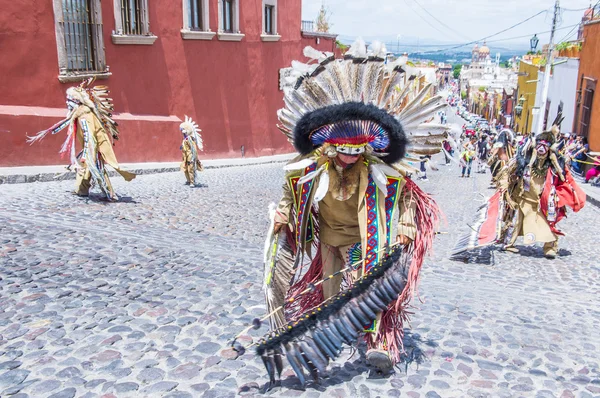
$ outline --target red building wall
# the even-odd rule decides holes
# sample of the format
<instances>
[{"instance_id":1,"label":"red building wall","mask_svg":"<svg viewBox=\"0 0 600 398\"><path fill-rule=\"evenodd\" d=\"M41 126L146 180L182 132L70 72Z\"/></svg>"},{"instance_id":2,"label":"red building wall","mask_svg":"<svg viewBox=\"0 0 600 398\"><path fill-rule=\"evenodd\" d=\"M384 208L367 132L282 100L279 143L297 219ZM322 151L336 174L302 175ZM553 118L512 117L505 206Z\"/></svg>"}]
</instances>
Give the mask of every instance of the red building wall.
<instances>
[{"instance_id":1,"label":"red building wall","mask_svg":"<svg viewBox=\"0 0 600 398\"><path fill-rule=\"evenodd\" d=\"M179 149L181 138L178 126L184 115L191 116L200 126L205 144L205 158L240 156L240 146L245 145L246 156L259 156L292 151L292 147L277 129L276 111L283 106L282 93L279 89L279 69L290 66L292 59L303 59L302 50L307 44L325 51L334 50L333 39L320 38L320 45L313 39L301 36L301 0L278 1L278 33L282 36L279 42L264 42L259 38L262 31L262 0L240 1L240 31L246 35L240 42L193 40L183 40L180 33L183 17L182 0L160 0L149 2L150 31L159 37L153 45L114 45L110 34L115 28L113 1L105 0L102 4L103 31L106 59L113 76L96 83L109 85L115 106L115 119L119 122L122 138L117 142L115 150L120 162L174 161L180 158ZM57 153L65 137L63 132L31 147L25 142L26 137L50 126L66 114L65 90L73 84L63 84L58 81L58 60L52 1L20 0L0 0L0 45L3 55L0 64L0 91L4 94L0 100L0 166L47 165L64 163ZM217 0L209 0L210 27L215 33L218 29Z\"/></svg>"},{"instance_id":2,"label":"red building wall","mask_svg":"<svg viewBox=\"0 0 600 398\"><path fill-rule=\"evenodd\" d=\"M596 84L596 90L600 89L600 84L597 83L600 78L600 65L596 54L600 54L600 20L595 20L585 24L583 31L583 42L580 54L578 91L577 95L579 98L580 106L576 105L576 113L574 119L573 131L581 134L582 130L579 122L582 120L582 108L584 100L584 92L587 87L592 86ZM600 151L600 94L596 91L593 99L591 111L591 116L588 139L591 151Z\"/></svg>"}]
</instances>

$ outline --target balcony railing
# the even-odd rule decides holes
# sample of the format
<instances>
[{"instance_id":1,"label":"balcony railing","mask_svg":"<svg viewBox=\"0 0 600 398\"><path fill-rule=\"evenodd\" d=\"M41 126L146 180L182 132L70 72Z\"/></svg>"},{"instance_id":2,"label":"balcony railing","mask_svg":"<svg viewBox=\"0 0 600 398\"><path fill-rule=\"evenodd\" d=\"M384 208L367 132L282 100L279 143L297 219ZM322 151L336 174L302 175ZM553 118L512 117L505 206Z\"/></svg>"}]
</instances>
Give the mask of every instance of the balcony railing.
<instances>
[{"instance_id":1,"label":"balcony railing","mask_svg":"<svg viewBox=\"0 0 600 398\"><path fill-rule=\"evenodd\" d=\"M302 29L300 29L304 32L315 32L314 25L314 21L308 21L302 20Z\"/></svg>"}]
</instances>

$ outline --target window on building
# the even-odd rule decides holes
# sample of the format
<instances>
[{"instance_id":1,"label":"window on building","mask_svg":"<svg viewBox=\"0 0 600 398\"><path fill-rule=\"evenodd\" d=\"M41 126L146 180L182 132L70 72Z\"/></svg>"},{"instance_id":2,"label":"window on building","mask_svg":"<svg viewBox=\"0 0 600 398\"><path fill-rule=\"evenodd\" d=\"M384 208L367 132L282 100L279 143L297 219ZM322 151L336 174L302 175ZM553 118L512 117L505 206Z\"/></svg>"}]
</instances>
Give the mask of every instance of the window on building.
<instances>
[{"instance_id":1,"label":"window on building","mask_svg":"<svg viewBox=\"0 0 600 398\"><path fill-rule=\"evenodd\" d=\"M106 69L102 31L102 21L100 7L100 0L53 0L53 5L55 17L55 31L56 35L59 65L59 80L63 82L71 82L95 75L109 75Z\"/></svg>"},{"instance_id":2,"label":"window on building","mask_svg":"<svg viewBox=\"0 0 600 398\"><path fill-rule=\"evenodd\" d=\"M233 27L234 25L233 8L234 4L234 0L222 0L222 22L223 32L228 33L234 33Z\"/></svg>"},{"instance_id":3,"label":"window on building","mask_svg":"<svg viewBox=\"0 0 600 398\"><path fill-rule=\"evenodd\" d=\"M586 87L583 93L582 113L581 118L581 123L579 131L580 135L585 137L589 137L589 130L591 119L591 115L594 93L595 93L596 83L595 81L587 80L586 83Z\"/></svg>"},{"instance_id":4,"label":"window on building","mask_svg":"<svg viewBox=\"0 0 600 398\"><path fill-rule=\"evenodd\" d=\"M264 15L265 21L265 33L270 34L274 34L273 25L274 6L268 5L266 5L264 11L265 9L265 17Z\"/></svg>"},{"instance_id":5,"label":"window on building","mask_svg":"<svg viewBox=\"0 0 600 398\"><path fill-rule=\"evenodd\" d=\"M94 43L92 39L91 30L92 21L89 4L89 0L81 0L69 1L63 0L63 21L65 42L67 53L67 68L71 71L92 71L96 69L94 57L95 47Z\"/></svg>"},{"instance_id":6,"label":"window on building","mask_svg":"<svg viewBox=\"0 0 600 398\"><path fill-rule=\"evenodd\" d=\"M245 35L240 32L240 25L239 0L218 0L219 28L217 35L219 40L228 41L241 41Z\"/></svg>"},{"instance_id":7,"label":"window on building","mask_svg":"<svg viewBox=\"0 0 600 398\"><path fill-rule=\"evenodd\" d=\"M278 34L277 17L278 13L277 0L262 0L263 6L263 32L260 38L264 41L277 41L281 38Z\"/></svg>"},{"instance_id":8,"label":"window on building","mask_svg":"<svg viewBox=\"0 0 600 398\"><path fill-rule=\"evenodd\" d=\"M212 40L215 35L215 33L210 30L209 21L209 0L183 0L183 27L181 30L182 39Z\"/></svg>"},{"instance_id":9,"label":"window on building","mask_svg":"<svg viewBox=\"0 0 600 398\"><path fill-rule=\"evenodd\" d=\"M121 0L121 22L122 30L123 34L128 35L141 35L143 22L142 21L142 14L144 11L144 6L142 0Z\"/></svg>"},{"instance_id":10,"label":"window on building","mask_svg":"<svg viewBox=\"0 0 600 398\"><path fill-rule=\"evenodd\" d=\"M150 32L149 25L148 0L114 0L115 24L115 31L112 36L114 44L153 44L157 37Z\"/></svg>"},{"instance_id":11,"label":"window on building","mask_svg":"<svg viewBox=\"0 0 600 398\"><path fill-rule=\"evenodd\" d=\"M206 30L207 27L204 26L203 19L204 10L203 9L203 0L188 0L189 4L189 29L193 31L201 31Z\"/></svg>"}]
</instances>

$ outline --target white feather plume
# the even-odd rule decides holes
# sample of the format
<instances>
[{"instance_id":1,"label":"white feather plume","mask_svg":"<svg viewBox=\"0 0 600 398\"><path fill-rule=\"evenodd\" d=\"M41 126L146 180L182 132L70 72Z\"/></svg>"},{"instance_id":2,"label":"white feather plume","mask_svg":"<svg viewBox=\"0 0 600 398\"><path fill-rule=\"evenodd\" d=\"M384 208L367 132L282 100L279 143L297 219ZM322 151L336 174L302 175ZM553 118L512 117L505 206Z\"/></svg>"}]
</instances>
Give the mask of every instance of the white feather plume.
<instances>
[{"instance_id":1,"label":"white feather plume","mask_svg":"<svg viewBox=\"0 0 600 398\"><path fill-rule=\"evenodd\" d=\"M373 178L375 183L380 191L385 195L383 196L387 196L387 177L383 171L379 168L377 164L372 164L370 167L371 174Z\"/></svg>"},{"instance_id":2,"label":"white feather plume","mask_svg":"<svg viewBox=\"0 0 600 398\"><path fill-rule=\"evenodd\" d=\"M315 193L314 197L314 201L317 203L321 201L326 195L328 191L329 187L330 177L329 179L329 174L327 169L325 169L322 174L319 181L319 184Z\"/></svg>"},{"instance_id":3,"label":"white feather plume","mask_svg":"<svg viewBox=\"0 0 600 398\"><path fill-rule=\"evenodd\" d=\"M372 165L377 168L383 172L386 176L396 177L400 177L401 175L397 170L390 166L384 163L380 163L376 164Z\"/></svg>"},{"instance_id":4,"label":"white feather plume","mask_svg":"<svg viewBox=\"0 0 600 398\"><path fill-rule=\"evenodd\" d=\"M314 164L315 162L316 161L310 158L306 158L294 163L289 164L285 165L283 169L286 171L301 170L302 170Z\"/></svg>"},{"instance_id":5,"label":"white feather plume","mask_svg":"<svg viewBox=\"0 0 600 398\"><path fill-rule=\"evenodd\" d=\"M379 41L375 41L370 45L369 50L369 54L375 57L384 58L385 58L386 55L385 50L385 46Z\"/></svg>"},{"instance_id":6,"label":"white feather plume","mask_svg":"<svg viewBox=\"0 0 600 398\"><path fill-rule=\"evenodd\" d=\"M318 169L314 171L307 174L299 179L297 184L301 185L310 181L317 177L324 169L326 167L323 165Z\"/></svg>"},{"instance_id":7,"label":"white feather plume","mask_svg":"<svg viewBox=\"0 0 600 398\"><path fill-rule=\"evenodd\" d=\"M309 65L305 63L303 63L299 61L293 60L292 63L292 67L294 71L300 73L301 75L308 74L312 73L315 69L316 65Z\"/></svg>"},{"instance_id":8,"label":"white feather plume","mask_svg":"<svg viewBox=\"0 0 600 398\"><path fill-rule=\"evenodd\" d=\"M312 60L317 60L315 61L321 62L327 58L326 54L310 46L306 46L303 51L303 54L308 58Z\"/></svg>"},{"instance_id":9,"label":"white feather plume","mask_svg":"<svg viewBox=\"0 0 600 398\"><path fill-rule=\"evenodd\" d=\"M366 45L362 37L358 37L350 47L348 51L347 50L347 54L357 58L366 58L367 56L367 50Z\"/></svg>"},{"instance_id":10,"label":"white feather plume","mask_svg":"<svg viewBox=\"0 0 600 398\"><path fill-rule=\"evenodd\" d=\"M274 226L274 220L276 212L277 205L274 203L270 203L268 208L269 220L269 228L266 240L264 246L264 257L263 262L266 263L271 246L271 243Z\"/></svg>"}]
</instances>

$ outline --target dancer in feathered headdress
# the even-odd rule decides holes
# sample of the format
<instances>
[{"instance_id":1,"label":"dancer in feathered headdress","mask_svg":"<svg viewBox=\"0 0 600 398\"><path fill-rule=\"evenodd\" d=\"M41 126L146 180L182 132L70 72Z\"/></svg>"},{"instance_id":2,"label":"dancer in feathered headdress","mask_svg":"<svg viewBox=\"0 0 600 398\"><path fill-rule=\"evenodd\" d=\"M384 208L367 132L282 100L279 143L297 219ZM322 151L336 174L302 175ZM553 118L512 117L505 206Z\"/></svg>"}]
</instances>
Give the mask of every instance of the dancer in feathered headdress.
<instances>
[{"instance_id":1,"label":"dancer in feathered headdress","mask_svg":"<svg viewBox=\"0 0 600 398\"><path fill-rule=\"evenodd\" d=\"M404 247L403 255L394 263L394 275L403 275L400 283L377 296L378 305L370 306L371 300L355 304L369 306L356 311L357 318L340 318L345 324L336 328L323 326L321 331L333 334L332 340L349 343L350 336L366 335L368 346L367 358L372 365L388 371L400 359L403 322L407 318L406 308L415 288L423 258L431 246L438 215L437 205L406 176L406 171L416 171L402 162L408 150L417 155L441 152L447 126L427 123L445 104L419 76L411 75L407 66L398 64L386 65L384 61L386 50L381 44L373 43L369 52L361 39L352 46L342 60L308 47L304 54L315 62L293 62L295 87L284 92L285 107L278 112L280 128L301 155L287 166L283 197L273 213L271 233L265 247L265 288L272 331L259 345L258 350L273 377L271 361L286 352L285 344L293 346L311 330L306 322L316 322L312 316L345 294L341 287L355 286L361 276L370 278L389 248L395 245ZM303 377L295 364L302 355L310 356L307 367L323 365L307 347L295 351L300 357L288 359L299 377ZM321 345L318 357L327 358L340 354L335 342L336 347L328 351ZM351 303L337 310L349 310ZM366 281L361 289L368 289Z\"/></svg>"},{"instance_id":2,"label":"dancer in feathered headdress","mask_svg":"<svg viewBox=\"0 0 600 398\"><path fill-rule=\"evenodd\" d=\"M69 168L73 167L77 174L75 193L81 196L88 196L90 188L95 185L101 190L108 200L117 200L118 198L111 185L105 165L108 164L124 177L127 182L134 179L136 175L121 169L118 163L113 149L114 141L120 137L116 122L112 118L113 105L107 95L109 91L106 86L91 86L95 79L90 78L76 87L72 87L67 90L67 101L68 112L66 118L48 129L40 132L32 137L28 137L28 143L40 142L48 133L55 134L68 127L68 135L60 151L62 156L69 154L71 163ZM76 152L76 140L82 147L81 151Z\"/></svg>"},{"instance_id":3,"label":"dancer in feathered headdress","mask_svg":"<svg viewBox=\"0 0 600 398\"><path fill-rule=\"evenodd\" d=\"M498 173L496 177L497 191L480 210L479 222L459 241L454 251L455 255L474 248L500 242L506 251L514 253L520 252L515 246L518 237L523 236L524 244L529 245L539 242L543 244L544 256L551 259L557 257L559 236L563 235L556 224L566 216L567 206L578 212L586 203L586 196L576 183L556 146L562 117L560 113L549 130L528 138L518 147L516 153Z\"/></svg>"},{"instance_id":4,"label":"dancer in feathered headdress","mask_svg":"<svg viewBox=\"0 0 600 398\"><path fill-rule=\"evenodd\" d=\"M198 129L198 125L189 117L185 115L185 121L180 124L180 130L183 135L183 140L180 148L182 152L182 162L180 168L184 172L186 179L186 185L188 185L192 188L199 184L199 179L198 172L203 171L203 166L199 159L199 152L203 151L203 143L201 135L198 133L203 130Z\"/></svg>"}]
</instances>

